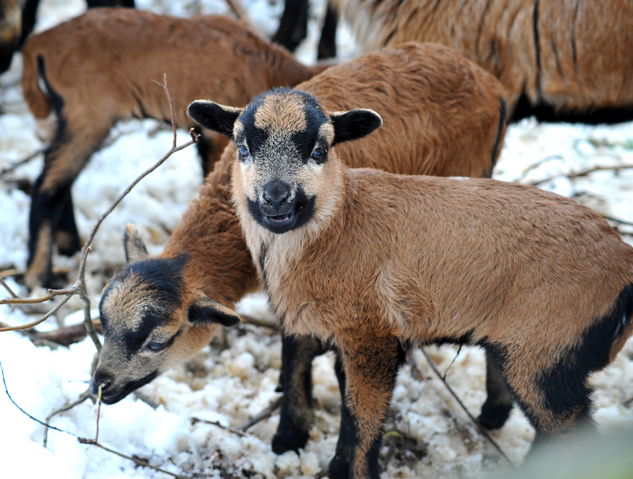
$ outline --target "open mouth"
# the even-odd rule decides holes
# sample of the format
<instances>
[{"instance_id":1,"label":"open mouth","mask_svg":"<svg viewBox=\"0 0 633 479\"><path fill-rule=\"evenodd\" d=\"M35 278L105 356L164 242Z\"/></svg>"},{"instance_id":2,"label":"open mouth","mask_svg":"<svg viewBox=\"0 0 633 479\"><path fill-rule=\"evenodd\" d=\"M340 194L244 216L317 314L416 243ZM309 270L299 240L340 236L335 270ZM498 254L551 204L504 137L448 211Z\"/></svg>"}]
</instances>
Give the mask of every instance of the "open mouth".
<instances>
[{"instance_id":1,"label":"open mouth","mask_svg":"<svg viewBox=\"0 0 633 479\"><path fill-rule=\"evenodd\" d=\"M292 210L287 213L283 215L273 216L266 216L266 219L272 223L277 224L282 224L286 223L290 221L292 217L293 212Z\"/></svg>"}]
</instances>

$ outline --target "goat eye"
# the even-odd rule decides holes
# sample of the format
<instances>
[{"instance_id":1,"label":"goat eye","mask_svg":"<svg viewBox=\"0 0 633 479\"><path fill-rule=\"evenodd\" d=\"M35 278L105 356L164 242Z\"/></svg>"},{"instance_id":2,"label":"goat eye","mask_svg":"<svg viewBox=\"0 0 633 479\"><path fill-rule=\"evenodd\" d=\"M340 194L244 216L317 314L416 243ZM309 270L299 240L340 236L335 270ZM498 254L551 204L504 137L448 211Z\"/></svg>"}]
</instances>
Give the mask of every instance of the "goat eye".
<instances>
[{"instance_id":1,"label":"goat eye","mask_svg":"<svg viewBox=\"0 0 633 479\"><path fill-rule=\"evenodd\" d=\"M249 151L247 147L243 145L240 145L239 148L239 153L240 157L245 157L249 155Z\"/></svg>"},{"instance_id":2,"label":"goat eye","mask_svg":"<svg viewBox=\"0 0 633 479\"><path fill-rule=\"evenodd\" d=\"M318 161L322 159L325 153L323 149L319 147L317 147L312 153L312 158Z\"/></svg>"},{"instance_id":3,"label":"goat eye","mask_svg":"<svg viewBox=\"0 0 633 479\"><path fill-rule=\"evenodd\" d=\"M157 352L165 348L167 344L168 343L162 343L156 342L152 341L154 342L150 342L146 345L149 350Z\"/></svg>"}]
</instances>

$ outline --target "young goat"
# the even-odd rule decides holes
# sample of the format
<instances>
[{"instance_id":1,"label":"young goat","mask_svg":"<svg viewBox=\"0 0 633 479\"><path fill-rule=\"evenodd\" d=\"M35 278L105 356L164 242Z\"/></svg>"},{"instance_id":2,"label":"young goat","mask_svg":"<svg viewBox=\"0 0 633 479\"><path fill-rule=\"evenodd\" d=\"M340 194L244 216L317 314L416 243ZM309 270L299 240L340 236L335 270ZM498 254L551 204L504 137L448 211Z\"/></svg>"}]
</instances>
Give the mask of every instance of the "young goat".
<instances>
[{"instance_id":1,"label":"young goat","mask_svg":"<svg viewBox=\"0 0 633 479\"><path fill-rule=\"evenodd\" d=\"M630 53L633 49L633 5L621 0L604 3L590 1L518 0L479 1L473 0L331 0L351 23L358 43L367 51L407 41L435 42L449 46L497 76L507 91L509 111L514 120L533 115L543 121L577 121L589 123L612 123L633 120L633 64Z\"/></svg>"},{"instance_id":2,"label":"young goat","mask_svg":"<svg viewBox=\"0 0 633 479\"><path fill-rule=\"evenodd\" d=\"M246 105L252 97L275 86L292 86L308 79L326 67L304 67L285 50L262 39L242 25L228 18L219 16L201 16L190 19L181 19L128 9L95 9L45 32L30 38L23 50L24 68L22 87L31 112L38 118L46 117L53 107L57 117L57 132L45 156L44 168L33 189L30 219L29 256L26 282L29 287L50 282L52 246L55 241L61 254L71 255L80 248L80 242L75 223L70 186L117 121L134 117L169 121L170 111L163 90L151 80L162 81L163 73L167 73L172 97L175 102L175 119L178 126L187 128L195 125L186 115L185 106L195 99L206 96L233 104ZM206 174L220 157L227 142L222 136L203 130L198 147ZM45 86L45 92L39 89L40 76Z\"/></svg>"},{"instance_id":3,"label":"young goat","mask_svg":"<svg viewBox=\"0 0 633 479\"><path fill-rule=\"evenodd\" d=\"M137 232L128 229L124 242L129 265L113 279L103 295L100 308L105 337L101 359L93 379L93 388L104 382L103 398L106 403L114 403L184 358L194 354L211 340L218 323L228 325L237 320L227 310L257 285L257 274L243 239L231 201L230 180L235 146L230 145L178 225L160 255L149 258ZM430 44L406 44L398 47L367 54L351 62L333 67L299 86L322 100L324 107L332 110L351 108L356 102L369 105L382 113L388 124L367 141L341 145L341 152L350 166L371 166L399 173L475 176L490 175L505 132L505 116L500 83L491 75L446 47ZM324 351L320 344L306 337L284 338L283 371L284 399L278 432L273 442L273 449L279 453L305 446L312 422L311 363L314 356ZM501 426L510 411L512 400L494 374L489 374L489 398L482 413L483 424ZM156 309L156 305L164 305L156 316L145 313Z\"/></svg>"},{"instance_id":4,"label":"young goat","mask_svg":"<svg viewBox=\"0 0 633 479\"><path fill-rule=\"evenodd\" d=\"M501 377L536 430L536 440L565 433L589 413L591 391L586 384L589 374L605 367L619 351L633 330L633 251L598 214L572 200L531 187L485 179L452 179L422 176L399 176L372 169L347 169L338 158L334 145L364 137L382 125L381 117L370 109L330 113L308 94L299 91L277 90L259 96L245 109L198 101L189 107L189 113L206 127L227 135L237 146L232 177L234 200L244 236L273 309L288 334L311 335L335 343L343 359L345 387L343 421L335 458L330 465L329 477L379 478L378 457L382 429L398 369L406 348L421 344L448 342L484 346L500 372Z\"/></svg>"}]
</instances>

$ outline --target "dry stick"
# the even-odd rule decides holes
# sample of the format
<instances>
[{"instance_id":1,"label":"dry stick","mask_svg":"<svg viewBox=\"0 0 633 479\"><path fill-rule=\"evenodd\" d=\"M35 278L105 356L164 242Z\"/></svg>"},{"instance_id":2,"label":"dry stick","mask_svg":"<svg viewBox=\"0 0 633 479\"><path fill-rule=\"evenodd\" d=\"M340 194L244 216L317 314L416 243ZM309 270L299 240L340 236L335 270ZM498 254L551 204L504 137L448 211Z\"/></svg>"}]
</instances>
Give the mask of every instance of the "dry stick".
<instances>
[{"instance_id":1,"label":"dry stick","mask_svg":"<svg viewBox=\"0 0 633 479\"><path fill-rule=\"evenodd\" d=\"M62 304L68 301L73 294L78 294L84 303L84 318L87 330L98 351L102 348L89 316L90 307L85 292L85 267L87 256L91 248L93 240L99 227L106 218L141 180L160 166L173 154L198 142L199 135L191 129L190 133L192 140L180 146L176 146L176 130L175 117L172 100L167 87L167 79L165 74L163 87L166 93L170 106L174 136L172 149L164 157L134 180L130 185L100 217L91 232L83 248L79 271L78 278L71 288L66 290L56 290L48 289L49 293L43 297L31 299L14 299L0 300L0 304L29 304L45 302L57 295L68 295L61 304L38 321L23 326L0 329L0 332L23 329L27 329L41 323L60 308Z\"/></svg>"},{"instance_id":2,"label":"dry stick","mask_svg":"<svg viewBox=\"0 0 633 479\"><path fill-rule=\"evenodd\" d=\"M271 416L273 412L277 410L281 405L283 400L283 396L281 396L276 399L270 403L268 407L250 419L237 426L236 429L244 432L251 427L265 419Z\"/></svg>"},{"instance_id":3,"label":"dry stick","mask_svg":"<svg viewBox=\"0 0 633 479\"><path fill-rule=\"evenodd\" d=\"M19 275L20 273L21 272L17 269L9 269L0 272L0 278L5 278L11 276Z\"/></svg>"},{"instance_id":4,"label":"dry stick","mask_svg":"<svg viewBox=\"0 0 633 479\"><path fill-rule=\"evenodd\" d=\"M529 172L537 168L543 164L550 161L557 159L563 159L563 155L555 155L547 156L539 160L525 168L520 176L514 179L513 182L519 182L525 178L526 178Z\"/></svg>"},{"instance_id":5,"label":"dry stick","mask_svg":"<svg viewBox=\"0 0 633 479\"><path fill-rule=\"evenodd\" d=\"M63 407L53 411L46 417L45 424L46 426L44 431L43 446L45 449L47 446L48 432L49 428L50 420L56 415L69 410L82 403L91 397L90 389L89 388L81 394L78 399L70 403Z\"/></svg>"},{"instance_id":6,"label":"dry stick","mask_svg":"<svg viewBox=\"0 0 633 479\"><path fill-rule=\"evenodd\" d=\"M559 177L564 176L568 177L570 179L586 176L592 172L610 170L630 169L633 168L633 165L629 164L624 165L608 166L598 166L579 171L580 172L571 172L567 174L561 174L553 176L540 180L529 182L524 184L535 186L545 183Z\"/></svg>"},{"instance_id":7,"label":"dry stick","mask_svg":"<svg viewBox=\"0 0 633 479\"><path fill-rule=\"evenodd\" d=\"M40 303L52 298L53 296L65 294L66 296L56 307L39 320L23 326L0 329L0 332L14 330L27 329L42 322L53 314L75 294L79 294L84 302L84 312L86 328L98 351L100 352L101 346L89 314L89 303L85 290L85 268L87 256L90 251L92 242L100 225L104 220L133 188L146 176L160 166L173 154L197 142L199 137L191 128L190 133L192 140L180 146L176 146L176 129L173 103L167 87L167 78L165 73L163 87L166 93L170 106L174 136L172 148L164 157L138 177L131 184L99 219L90 234L82 250L82 257L77 280L69 290L52 290L44 297L31 300L18 298L18 299L0 301L0 304L25 304ZM92 445L129 460L143 467L147 467L179 479L184 477L151 465L138 459L123 454L98 443L99 424L102 384L99 388L99 406L97 416L97 428L95 440L78 437L78 441L83 444ZM52 426L37 419L27 413L15 403L9 394L4 377L4 371L0 362L0 368L6 393L13 404L25 414L35 421L49 428L75 436L71 433Z\"/></svg>"},{"instance_id":8,"label":"dry stick","mask_svg":"<svg viewBox=\"0 0 633 479\"><path fill-rule=\"evenodd\" d=\"M237 435L240 437L247 437L248 435L236 429L229 427L223 425L216 421L211 421L193 417L191 419L191 424L194 425L199 422L207 424L213 425L227 431Z\"/></svg>"},{"instance_id":9,"label":"dry stick","mask_svg":"<svg viewBox=\"0 0 633 479\"><path fill-rule=\"evenodd\" d=\"M251 316L247 315L240 314L240 317L243 323L253 324L254 325L268 328L277 331L281 330L280 329L279 325L265 321L265 320L258 319Z\"/></svg>"},{"instance_id":10,"label":"dry stick","mask_svg":"<svg viewBox=\"0 0 633 479\"><path fill-rule=\"evenodd\" d=\"M246 11L239 2L239 0L226 0L229 7L236 17L238 21L246 25L248 24L248 19Z\"/></svg>"},{"instance_id":11,"label":"dry stick","mask_svg":"<svg viewBox=\"0 0 633 479\"><path fill-rule=\"evenodd\" d=\"M14 299L19 299L19 298L6 283L1 277L0 279L0 283L9 293Z\"/></svg>"},{"instance_id":12,"label":"dry stick","mask_svg":"<svg viewBox=\"0 0 633 479\"><path fill-rule=\"evenodd\" d=\"M409 350L406 354L407 361L408 361L412 368L413 372L415 372L417 376L420 381L424 381L426 379L425 378L423 374L419 368L415 360L412 356L410 351Z\"/></svg>"},{"instance_id":13,"label":"dry stick","mask_svg":"<svg viewBox=\"0 0 633 479\"><path fill-rule=\"evenodd\" d=\"M488 432L472 415L457 395L442 376L431 359L428 355L424 347L419 348L424 355L433 371L444 384L450 393L475 425L479 431L493 446L512 467L516 468L516 466L509 458Z\"/></svg>"},{"instance_id":14,"label":"dry stick","mask_svg":"<svg viewBox=\"0 0 633 479\"><path fill-rule=\"evenodd\" d=\"M1 178L8 173L12 172L20 166L28 162L33 159L40 154L46 151L50 145L47 145L37 150L25 158L16 162L1 170L0 171L0 178Z\"/></svg>"}]
</instances>

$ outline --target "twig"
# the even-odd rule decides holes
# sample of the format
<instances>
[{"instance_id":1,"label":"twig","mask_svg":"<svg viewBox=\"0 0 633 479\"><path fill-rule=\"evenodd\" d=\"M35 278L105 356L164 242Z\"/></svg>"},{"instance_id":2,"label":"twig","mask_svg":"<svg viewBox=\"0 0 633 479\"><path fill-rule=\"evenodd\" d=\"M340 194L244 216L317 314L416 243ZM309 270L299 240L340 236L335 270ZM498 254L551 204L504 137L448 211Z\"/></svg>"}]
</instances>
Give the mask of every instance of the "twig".
<instances>
[{"instance_id":1,"label":"twig","mask_svg":"<svg viewBox=\"0 0 633 479\"><path fill-rule=\"evenodd\" d=\"M601 215L603 218L609 221L611 221L622 225L633 226L633 222L631 222L615 218L604 215Z\"/></svg>"},{"instance_id":2,"label":"twig","mask_svg":"<svg viewBox=\"0 0 633 479\"><path fill-rule=\"evenodd\" d=\"M244 422L236 427L236 429L244 432L251 427L265 419L271 416L273 412L277 410L281 405L283 400L283 396L280 396L269 404L269 406L252 418Z\"/></svg>"},{"instance_id":3,"label":"twig","mask_svg":"<svg viewBox=\"0 0 633 479\"><path fill-rule=\"evenodd\" d=\"M445 380L447 376L448 372L451 368L459 355L461 352L463 345L464 344L460 344L457 352L453 359L445 371L442 377L442 380Z\"/></svg>"},{"instance_id":4,"label":"twig","mask_svg":"<svg viewBox=\"0 0 633 479\"><path fill-rule=\"evenodd\" d=\"M78 399L68 404L67 405L52 412L47 416L45 421L46 427L44 431L43 446L45 449L47 446L48 432L50 421L55 415L65 412L69 410L82 403L91 397L90 389L89 388L81 394Z\"/></svg>"},{"instance_id":5,"label":"twig","mask_svg":"<svg viewBox=\"0 0 633 479\"><path fill-rule=\"evenodd\" d=\"M280 326L276 324L260 319L255 318L251 316L247 315L240 314L240 317L244 323L250 324L254 325L268 328L276 331L280 331Z\"/></svg>"},{"instance_id":6,"label":"twig","mask_svg":"<svg viewBox=\"0 0 633 479\"><path fill-rule=\"evenodd\" d=\"M65 303L69 301L73 294L69 294L63 298L60 303L47 313L41 318L25 325L19 326L8 327L0 328L0 332L13 331L28 329L38 325L43 322L58 311Z\"/></svg>"},{"instance_id":7,"label":"twig","mask_svg":"<svg viewBox=\"0 0 633 479\"><path fill-rule=\"evenodd\" d=\"M6 269L8 270L1 271L0 274L0 278L5 278L11 276L19 275L20 273L21 272L17 269Z\"/></svg>"},{"instance_id":8,"label":"twig","mask_svg":"<svg viewBox=\"0 0 633 479\"><path fill-rule=\"evenodd\" d=\"M168 98L171 112L174 136L172 148L159 161L136 178L130 185L98 219L82 249L78 278L71 288L66 290L54 290L48 289L49 293L43 297L32 299L14 299L0 300L0 304L29 304L45 302L57 295L67 295L65 299L55 308L39 320L27 325L0 329L0 332L30 328L42 322L53 314L75 294L79 295L84 304L84 319L87 331L99 353L101 349L101 345L90 319L90 304L85 289L85 267L88 254L92 247L92 242L100 226L106 218L141 180L160 166L173 154L198 142L199 135L191 129L190 133L192 140L180 146L176 146L176 134L175 115L171 98L167 86L167 79L165 73L163 87Z\"/></svg>"},{"instance_id":9,"label":"twig","mask_svg":"<svg viewBox=\"0 0 633 479\"><path fill-rule=\"evenodd\" d=\"M35 151L25 158L9 165L9 166L1 170L0 171L0 178L4 177L8 173L12 172L20 166L28 162L40 154L46 151L50 145L47 145Z\"/></svg>"},{"instance_id":10,"label":"twig","mask_svg":"<svg viewBox=\"0 0 633 479\"><path fill-rule=\"evenodd\" d=\"M213 425L227 431L237 435L240 437L247 437L248 435L236 429L229 427L223 425L216 421L210 421L194 417L191 417L191 424L194 425L200 422L207 424Z\"/></svg>"},{"instance_id":11,"label":"twig","mask_svg":"<svg viewBox=\"0 0 633 479\"><path fill-rule=\"evenodd\" d=\"M578 177L583 177L593 172L599 171L612 170L629 169L633 168L633 165L629 164L624 165L606 166L599 166L593 167L583 170L576 172L571 172L567 174L560 174L545 178L545 179L529 182L524 184L535 186L545 183L559 177L564 176L568 177L570 179L574 179Z\"/></svg>"},{"instance_id":12,"label":"twig","mask_svg":"<svg viewBox=\"0 0 633 479\"><path fill-rule=\"evenodd\" d=\"M226 0L227 3L230 9L236 17L238 21L245 25L249 24L246 11L239 2L239 0Z\"/></svg>"},{"instance_id":13,"label":"twig","mask_svg":"<svg viewBox=\"0 0 633 479\"><path fill-rule=\"evenodd\" d=\"M424 347L421 347L420 349L434 372L443 383L453 397L475 425L479 431L492 445L500 454L512 467L516 468L515 464L513 463L497 443L490 435L488 432L472 415L457 395L442 376L431 359L428 355Z\"/></svg>"},{"instance_id":14,"label":"twig","mask_svg":"<svg viewBox=\"0 0 633 479\"><path fill-rule=\"evenodd\" d=\"M9 293L14 299L19 299L19 298L6 283L1 277L0 279L0 283Z\"/></svg>"},{"instance_id":15,"label":"twig","mask_svg":"<svg viewBox=\"0 0 633 479\"><path fill-rule=\"evenodd\" d=\"M547 156L541 159L530 165L524 169L521 175L513 180L515 182L519 182L527 177L528 173L533 170L545 163L557 159L563 159L562 155L556 154L558 155L553 155Z\"/></svg>"},{"instance_id":16,"label":"twig","mask_svg":"<svg viewBox=\"0 0 633 479\"><path fill-rule=\"evenodd\" d=\"M21 412L34 421L48 428L64 433L77 437L73 434L45 423L29 414L16 403L13 399L10 394L6 383L4 369L0 360L0 371L2 375L2 379L6 394L9 399Z\"/></svg>"}]
</instances>

